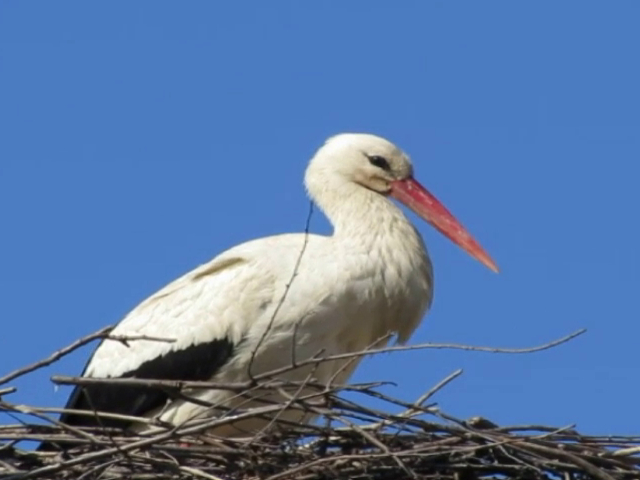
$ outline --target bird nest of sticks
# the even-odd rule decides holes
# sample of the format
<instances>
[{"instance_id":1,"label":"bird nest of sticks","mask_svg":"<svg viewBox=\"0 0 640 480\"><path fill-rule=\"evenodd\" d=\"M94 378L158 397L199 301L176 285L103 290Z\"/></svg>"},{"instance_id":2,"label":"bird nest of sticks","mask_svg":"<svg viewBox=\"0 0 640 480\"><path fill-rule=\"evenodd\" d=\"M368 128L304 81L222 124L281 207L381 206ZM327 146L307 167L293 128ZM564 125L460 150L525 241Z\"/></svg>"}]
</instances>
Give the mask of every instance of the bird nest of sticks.
<instances>
[{"instance_id":1,"label":"bird nest of sticks","mask_svg":"<svg viewBox=\"0 0 640 480\"><path fill-rule=\"evenodd\" d=\"M319 385L310 379L302 384L283 381L278 375L267 375L246 384L226 385L191 382L127 380L146 383L144 388L160 388L178 394L186 388L229 388L239 393L260 390L277 390L285 401L193 421L179 426L160 425L152 434L143 435L110 428L80 428L61 423L54 415L64 410L14 403L9 400L17 389L9 384L14 380L52 363L88 342L109 336L106 329L82 339L43 360L0 377L0 411L16 419L16 423L0 425L0 479L226 479L305 479L442 479L461 480L481 478L556 479L568 480L589 479L640 479L640 437L583 435L572 426L557 427L534 425L499 426L484 418L459 419L445 413L433 401L434 395L462 372L457 371L431 388L414 402L393 398L384 393L383 384ZM247 438L219 438L209 433L213 427L251 418L269 418L269 427ZM552 347L578 336L580 332L531 349L498 349L457 345L428 344L410 347L394 347L355 354L360 355L407 348L454 348L512 353L528 353ZM319 416L319 420L309 425L288 422L278 417L287 408ZM110 382L123 380L53 377L54 383L80 385L84 382ZM33 447L35 440L69 445L64 451L35 451ZM85 414L105 419L115 414L87 410ZM154 419L138 419L149 423Z\"/></svg>"}]
</instances>

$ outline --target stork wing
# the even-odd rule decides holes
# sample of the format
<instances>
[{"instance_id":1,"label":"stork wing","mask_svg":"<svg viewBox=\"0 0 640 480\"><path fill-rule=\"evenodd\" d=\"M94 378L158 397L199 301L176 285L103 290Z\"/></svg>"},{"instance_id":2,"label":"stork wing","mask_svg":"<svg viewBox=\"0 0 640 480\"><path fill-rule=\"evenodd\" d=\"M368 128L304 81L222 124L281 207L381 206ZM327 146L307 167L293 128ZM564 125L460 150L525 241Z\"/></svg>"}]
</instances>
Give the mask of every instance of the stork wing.
<instances>
[{"instance_id":1,"label":"stork wing","mask_svg":"<svg viewBox=\"0 0 640 480\"><path fill-rule=\"evenodd\" d=\"M162 337L174 341L132 340L125 343L107 338L100 344L86 366L82 376L179 380L208 380L231 358L245 331L244 319L258 315L260 311L247 311L254 305L266 305L271 301L272 289L268 288L269 273L252 268L244 258L221 256L178 279L142 303L121 321L111 334L121 336L139 336ZM167 392L143 387L104 384L75 388L65 408L141 416L163 406L171 398ZM64 413L60 420L68 424L82 426L126 427L128 422ZM251 295L251 302L239 302L242 293ZM258 283L261 288L250 288Z\"/></svg>"},{"instance_id":2,"label":"stork wing","mask_svg":"<svg viewBox=\"0 0 640 480\"><path fill-rule=\"evenodd\" d=\"M129 378L196 381L210 379L216 372L232 355L234 345L227 338L212 340L208 342L190 346L184 349L171 351L166 354L144 362L137 368L124 373L118 378ZM163 406L170 398L169 392L156 389L123 385L91 385L75 388L67 403L65 408L139 416ZM130 422L113 419L99 419L95 417L65 413L61 417L61 421L68 424L79 426L126 427Z\"/></svg>"}]
</instances>

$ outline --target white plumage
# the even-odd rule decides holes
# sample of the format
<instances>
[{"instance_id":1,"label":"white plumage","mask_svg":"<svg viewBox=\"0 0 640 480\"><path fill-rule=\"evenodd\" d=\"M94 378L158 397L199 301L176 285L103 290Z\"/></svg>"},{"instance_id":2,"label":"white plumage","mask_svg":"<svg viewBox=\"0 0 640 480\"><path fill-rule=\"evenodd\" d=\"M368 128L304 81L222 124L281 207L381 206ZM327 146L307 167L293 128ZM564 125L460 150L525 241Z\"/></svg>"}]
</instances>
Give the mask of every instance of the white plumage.
<instances>
[{"instance_id":1,"label":"white plumage","mask_svg":"<svg viewBox=\"0 0 640 480\"><path fill-rule=\"evenodd\" d=\"M389 196L397 197L489 267L496 269L490 259L438 202L412 180L412 166L407 156L391 143L377 136L362 134L344 134L329 139L312 160L304 177L309 194L326 214L335 228L332 236L289 234L259 239L236 246L166 286L131 311L114 329L113 335L141 335L175 338L176 342L134 341L127 346L118 341L104 341L92 356L83 375L92 377L147 376L154 378L173 378L183 374L185 378L232 382L247 381L251 355L264 335L251 366L253 375L289 365L295 348L295 359L302 360L318 354L329 355L363 350L392 331L401 343L408 340L431 303L433 291L432 267L421 237ZM133 391L111 393L96 389L73 393L69 407L86 407L86 395L103 410L147 416L159 415L161 419L178 425L198 415L211 415L211 409L181 400L157 399L141 407L135 404ZM200 391L194 395L210 403L232 406L230 391ZM344 363L336 361L322 364L313 374L321 382L327 382ZM223 435L244 435L262 427L262 421L214 432ZM310 370L304 368L285 374L290 379L304 379ZM337 381L345 381L357 366L357 360L342 371ZM275 314L299 260L299 267L281 306ZM220 354L206 366L201 352ZM67 422L83 424L79 417L67 416Z\"/></svg>"}]
</instances>

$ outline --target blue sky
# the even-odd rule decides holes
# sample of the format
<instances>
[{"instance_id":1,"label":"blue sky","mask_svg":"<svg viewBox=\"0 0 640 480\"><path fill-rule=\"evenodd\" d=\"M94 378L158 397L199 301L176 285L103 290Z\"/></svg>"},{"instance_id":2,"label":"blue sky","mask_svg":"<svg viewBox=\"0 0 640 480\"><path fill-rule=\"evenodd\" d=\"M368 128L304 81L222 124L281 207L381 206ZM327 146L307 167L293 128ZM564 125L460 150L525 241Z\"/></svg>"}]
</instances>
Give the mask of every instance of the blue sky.
<instances>
[{"instance_id":1,"label":"blue sky","mask_svg":"<svg viewBox=\"0 0 640 480\"><path fill-rule=\"evenodd\" d=\"M0 262L0 366L3 373L33 361L105 325L115 323L137 303L174 278L234 244L259 236L303 230L308 206L301 180L308 159L327 136L344 131L370 131L395 141L413 157L417 177L449 207L499 263L502 272L495 276L425 224L419 223L435 265L435 305L411 342L452 342L515 347L539 344L586 326L590 332L566 346L538 354L515 356L433 350L386 355L364 362L355 380L393 380L399 385L388 392L410 400L460 366L466 373L436 397L445 411L461 417L482 415L501 423L572 424L589 433L639 433L637 412L640 266L638 214L640 163L640 68L638 62L640 3L635 1L514 1L186 2L20 2L0 2ZM87 348L53 367L15 383L21 391L10 399L40 404L63 404L68 390L55 391L47 379L52 373L78 374L91 351ZM328 221L316 213L311 224L314 232L329 233Z\"/></svg>"}]
</instances>

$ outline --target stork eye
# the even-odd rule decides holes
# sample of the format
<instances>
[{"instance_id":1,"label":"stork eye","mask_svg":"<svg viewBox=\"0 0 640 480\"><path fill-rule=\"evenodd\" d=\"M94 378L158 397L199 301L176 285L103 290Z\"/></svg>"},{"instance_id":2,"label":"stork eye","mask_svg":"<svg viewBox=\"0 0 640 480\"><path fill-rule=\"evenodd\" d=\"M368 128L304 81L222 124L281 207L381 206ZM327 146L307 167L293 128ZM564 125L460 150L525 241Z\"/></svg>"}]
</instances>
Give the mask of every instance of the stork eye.
<instances>
[{"instance_id":1,"label":"stork eye","mask_svg":"<svg viewBox=\"0 0 640 480\"><path fill-rule=\"evenodd\" d=\"M392 169L391 168L388 162L385 158L381 156L374 155L372 156L367 156L371 164L382 169L386 171L390 171Z\"/></svg>"}]
</instances>

